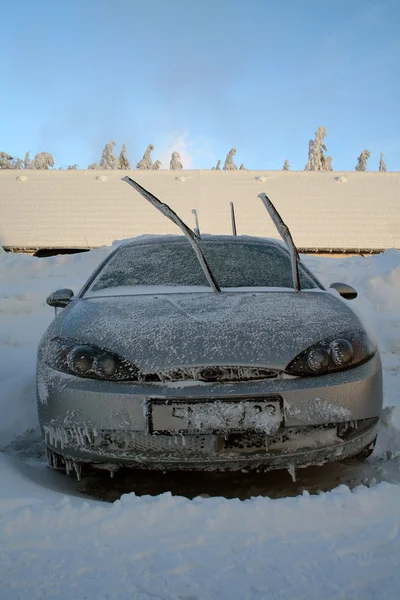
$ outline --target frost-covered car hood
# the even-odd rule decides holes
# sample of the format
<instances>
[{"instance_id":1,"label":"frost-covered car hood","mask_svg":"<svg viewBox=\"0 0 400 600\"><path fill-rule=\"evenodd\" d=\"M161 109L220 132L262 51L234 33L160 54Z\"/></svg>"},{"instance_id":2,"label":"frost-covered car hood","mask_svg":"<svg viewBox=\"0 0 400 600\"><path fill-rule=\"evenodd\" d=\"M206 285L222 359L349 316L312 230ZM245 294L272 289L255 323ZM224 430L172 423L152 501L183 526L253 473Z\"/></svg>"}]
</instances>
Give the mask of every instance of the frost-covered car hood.
<instances>
[{"instance_id":1,"label":"frost-covered car hood","mask_svg":"<svg viewBox=\"0 0 400 600\"><path fill-rule=\"evenodd\" d=\"M50 327L43 342L56 335L71 338L115 352L131 361L145 374L178 367L208 365L247 365L265 366L283 370L294 357L313 343L348 330L363 329L359 319L340 299L324 291L293 292L288 290L259 293L249 292L142 295L86 298L76 300L60 314Z\"/></svg>"}]
</instances>

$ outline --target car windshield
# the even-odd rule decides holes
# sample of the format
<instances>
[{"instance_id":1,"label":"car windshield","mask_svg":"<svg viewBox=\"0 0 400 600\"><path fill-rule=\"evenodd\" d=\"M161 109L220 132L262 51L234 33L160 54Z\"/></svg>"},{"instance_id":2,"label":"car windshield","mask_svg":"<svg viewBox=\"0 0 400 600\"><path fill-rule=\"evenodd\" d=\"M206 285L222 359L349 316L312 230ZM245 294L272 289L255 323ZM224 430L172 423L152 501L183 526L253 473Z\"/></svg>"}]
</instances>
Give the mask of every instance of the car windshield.
<instances>
[{"instance_id":1,"label":"car windshield","mask_svg":"<svg viewBox=\"0 0 400 600\"><path fill-rule=\"evenodd\" d=\"M183 241L165 242L127 246L119 249L95 279L90 289L93 292L107 288L141 286L210 286L191 246L184 239ZM293 288L293 283L290 258L286 251L277 246L262 242L238 241L207 241L201 240L200 244L212 271L221 288L254 287L278 287ZM300 267L300 280L302 289L316 288L318 284Z\"/></svg>"}]
</instances>

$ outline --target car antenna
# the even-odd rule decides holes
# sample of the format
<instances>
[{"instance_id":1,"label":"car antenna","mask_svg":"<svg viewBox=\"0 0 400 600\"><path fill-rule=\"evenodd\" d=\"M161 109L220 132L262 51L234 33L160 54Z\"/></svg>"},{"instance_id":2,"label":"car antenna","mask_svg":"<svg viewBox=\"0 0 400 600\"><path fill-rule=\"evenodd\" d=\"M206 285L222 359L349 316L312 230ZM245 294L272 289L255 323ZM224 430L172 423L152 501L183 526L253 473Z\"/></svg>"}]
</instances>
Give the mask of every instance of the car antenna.
<instances>
[{"instance_id":1,"label":"car antenna","mask_svg":"<svg viewBox=\"0 0 400 600\"><path fill-rule=\"evenodd\" d=\"M233 236L237 236L236 222L235 215L234 205L233 202L230 202L231 221L232 227L232 232Z\"/></svg>"},{"instance_id":2,"label":"car antenna","mask_svg":"<svg viewBox=\"0 0 400 600\"><path fill-rule=\"evenodd\" d=\"M192 209L192 211L191 211L195 218L196 229L195 227L194 232L194 233L198 239L201 239L200 231L199 226L198 216L197 211L196 209Z\"/></svg>"},{"instance_id":3,"label":"car antenna","mask_svg":"<svg viewBox=\"0 0 400 600\"><path fill-rule=\"evenodd\" d=\"M165 216L177 225L182 231L188 240L196 254L206 277L213 291L220 292L221 290L210 268L199 244L197 236L167 204L163 203L156 197L129 176L125 176L121 180L132 186L137 191Z\"/></svg>"},{"instance_id":4,"label":"car antenna","mask_svg":"<svg viewBox=\"0 0 400 600\"><path fill-rule=\"evenodd\" d=\"M285 243L290 253L291 261L293 284L295 291L301 291L299 272L299 255L288 226L285 224L277 210L268 196L264 193L260 193L258 196L262 201L276 227L278 232Z\"/></svg>"}]
</instances>

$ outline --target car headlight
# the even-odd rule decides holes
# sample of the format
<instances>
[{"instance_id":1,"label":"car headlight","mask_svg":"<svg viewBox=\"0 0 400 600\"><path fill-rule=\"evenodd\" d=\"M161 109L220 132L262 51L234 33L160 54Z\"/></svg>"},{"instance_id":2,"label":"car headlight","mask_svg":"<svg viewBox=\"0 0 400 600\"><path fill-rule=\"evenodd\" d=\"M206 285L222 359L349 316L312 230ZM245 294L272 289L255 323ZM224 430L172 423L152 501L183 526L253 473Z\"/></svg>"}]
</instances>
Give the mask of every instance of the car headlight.
<instances>
[{"instance_id":1,"label":"car headlight","mask_svg":"<svg viewBox=\"0 0 400 600\"><path fill-rule=\"evenodd\" d=\"M286 368L285 372L292 375L319 375L327 373L349 369L361 364L370 358L375 353L377 349L364 331L349 331L322 341L308 348L299 354Z\"/></svg>"},{"instance_id":2,"label":"car headlight","mask_svg":"<svg viewBox=\"0 0 400 600\"><path fill-rule=\"evenodd\" d=\"M41 350L41 354L40 358L48 365L60 371L72 374L80 377L112 381L137 381L139 377L139 369L129 361L113 353L88 344L84 344L71 340L59 338L52 338Z\"/></svg>"}]
</instances>

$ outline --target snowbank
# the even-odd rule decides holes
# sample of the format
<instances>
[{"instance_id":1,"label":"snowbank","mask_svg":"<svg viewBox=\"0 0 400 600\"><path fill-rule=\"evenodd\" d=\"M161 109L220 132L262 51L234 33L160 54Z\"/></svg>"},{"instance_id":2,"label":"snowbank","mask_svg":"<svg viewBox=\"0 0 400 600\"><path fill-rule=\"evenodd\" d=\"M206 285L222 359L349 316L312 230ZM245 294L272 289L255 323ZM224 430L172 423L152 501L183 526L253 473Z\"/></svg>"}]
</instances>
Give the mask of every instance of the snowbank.
<instances>
[{"instance_id":1,"label":"snowbank","mask_svg":"<svg viewBox=\"0 0 400 600\"><path fill-rule=\"evenodd\" d=\"M48 470L38 461L21 461L6 454L0 454L0 597L9 600L108 598L119 599L234 599L262 600L266 598L342 599L397 598L400 587L400 486L386 481L399 482L400 421L399 417L400 395L398 380L400 365L400 252L391 250L377 256L340 259L309 257L303 258L325 284L341 280L355 286L361 295L351 304L367 321L380 343L384 369L385 417L375 458L375 473L382 484L369 477L369 487L359 486L352 490L342 485L330 492L275 500L259 497L244 502L219 498L198 498L192 501L166 494L155 497L126 495L112 505L85 500L76 492L74 480ZM24 255L0 254L0 445L6 446L14 436L37 426L35 402L35 355L38 342L54 312L45 303L46 295L60 287L70 287L77 292L96 265L111 251L109 247L87 253L39 259Z\"/></svg>"},{"instance_id":2,"label":"snowbank","mask_svg":"<svg viewBox=\"0 0 400 600\"><path fill-rule=\"evenodd\" d=\"M245 502L198 498L192 501L166 494L155 498L125 496L110 506L74 501L66 497L57 499L50 494L47 502L37 502L11 510L9 505L0 520L0 596L8 600L20 599L39 600L98 598L102 599L225 600L240 599L257 600L287 598L310 600L396 598L400 583L399 566L400 545L399 526L400 487L381 483L374 488L359 488L351 492L344 485L327 494L275 500L259 498Z\"/></svg>"},{"instance_id":3,"label":"snowbank","mask_svg":"<svg viewBox=\"0 0 400 600\"><path fill-rule=\"evenodd\" d=\"M42 259L20 254L4 253L0 255L0 355L1 359L0 372L0 446L9 442L13 436L28 428L37 427L37 417L34 399L35 395L35 370L36 350L39 340L54 316L54 311L46 305L45 300L50 293L62 287L71 287L77 293L90 273L112 249L107 247L87 253L72 255L63 255Z\"/></svg>"}]
</instances>

